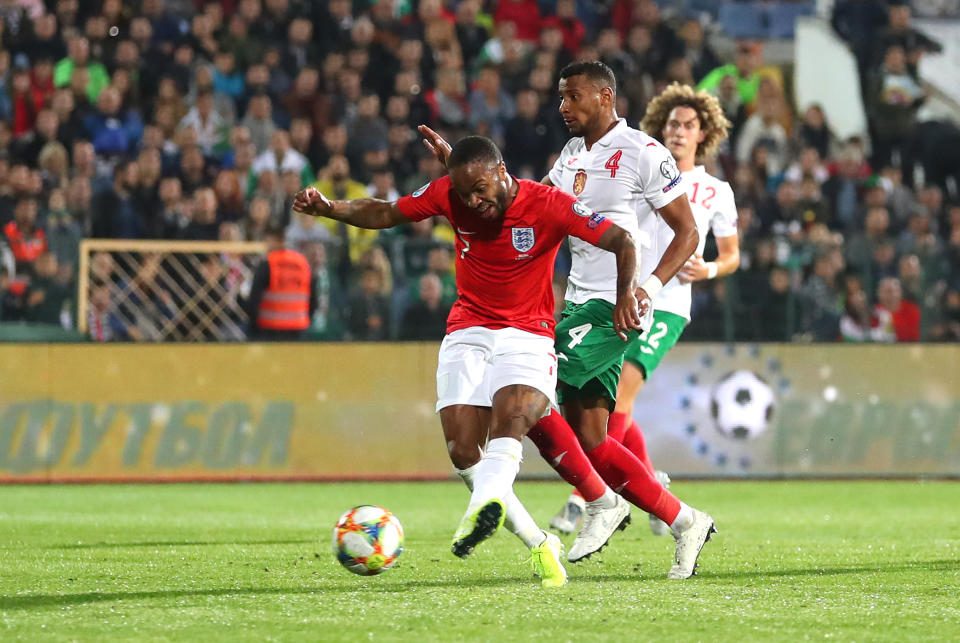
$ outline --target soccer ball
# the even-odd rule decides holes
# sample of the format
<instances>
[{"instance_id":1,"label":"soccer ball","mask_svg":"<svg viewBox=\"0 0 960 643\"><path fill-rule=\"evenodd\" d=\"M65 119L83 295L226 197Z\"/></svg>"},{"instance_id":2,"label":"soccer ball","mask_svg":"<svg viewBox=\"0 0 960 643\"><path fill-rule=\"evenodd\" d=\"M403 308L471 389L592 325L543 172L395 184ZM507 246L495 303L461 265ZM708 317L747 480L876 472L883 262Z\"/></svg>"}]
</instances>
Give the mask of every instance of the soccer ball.
<instances>
[{"instance_id":1,"label":"soccer ball","mask_svg":"<svg viewBox=\"0 0 960 643\"><path fill-rule=\"evenodd\" d=\"M738 440L754 439L766 430L773 415L775 404L774 392L764 380L752 371L738 370L725 375L714 387L711 399L711 413L718 431L726 437Z\"/></svg>"},{"instance_id":2,"label":"soccer ball","mask_svg":"<svg viewBox=\"0 0 960 643\"><path fill-rule=\"evenodd\" d=\"M382 507L371 505L362 505L350 509L341 516L334 529L332 543L334 552L339 562L348 570L356 574L367 576L380 574L392 567L403 550L403 529L398 519L390 512Z\"/></svg>"}]
</instances>

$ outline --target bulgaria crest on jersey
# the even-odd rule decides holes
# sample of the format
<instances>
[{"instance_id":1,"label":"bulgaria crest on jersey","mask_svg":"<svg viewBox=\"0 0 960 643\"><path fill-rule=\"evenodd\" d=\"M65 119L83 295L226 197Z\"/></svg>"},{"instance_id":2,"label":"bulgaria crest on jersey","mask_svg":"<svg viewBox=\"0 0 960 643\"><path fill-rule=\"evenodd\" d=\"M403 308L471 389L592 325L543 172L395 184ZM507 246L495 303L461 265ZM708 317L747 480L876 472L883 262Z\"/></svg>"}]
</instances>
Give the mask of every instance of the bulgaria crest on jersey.
<instances>
[{"instance_id":1,"label":"bulgaria crest on jersey","mask_svg":"<svg viewBox=\"0 0 960 643\"><path fill-rule=\"evenodd\" d=\"M525 253L532 249L535 243L534 229L531 227L515 227L511 228L512 234L512 245L518 252Z\"/></svg>"},{"instance_id":2,"label":"bulgaria crest on jersey","mask_svg":"<svg viewBox=\"0 0 960 643\"><path fill-rule=\"evenodd\" d=\"M583 169L579 169L576 173L574 178L573 187L573 194L579 196L582 192L584 190L587 179L587 174Z\"/></svg>"}]
</instances>

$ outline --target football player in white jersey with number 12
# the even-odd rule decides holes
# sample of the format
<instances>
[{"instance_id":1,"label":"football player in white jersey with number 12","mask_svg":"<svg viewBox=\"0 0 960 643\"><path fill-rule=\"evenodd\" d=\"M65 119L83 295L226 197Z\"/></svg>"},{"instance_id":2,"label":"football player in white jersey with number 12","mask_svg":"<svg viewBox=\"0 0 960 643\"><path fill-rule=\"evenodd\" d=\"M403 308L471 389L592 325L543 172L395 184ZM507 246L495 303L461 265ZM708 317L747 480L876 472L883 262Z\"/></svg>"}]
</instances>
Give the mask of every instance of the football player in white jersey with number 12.
<instances>
[{"instance_id":1,"label":"football player in white jersey with number 12","mask_svg":"<svg viewBox=\"0 0 960 643\"><path fill-rule=\"evenodd\" d=\"M703 165L696 164L713 155L727 135L730 126L717 99L705 91L695 91L692 87L673 83L650 102L640 128L658 138L670 151L676 160L699 232L697 251L687 262L678 275L669 281L653 300L653 324L649 331L627 348L617 394L616 407L608 422L608 435L620 441L653 471L654 467L647 451L642 433L633 417L634 401L646 381L665 355L676 343L690 319L692 291L691 282L725 276L737 270L740 259L736 207L732 190L729 184L707 173ZM672 229L662 221L649 220L641 223L640 236L652 239L653 253L643 253L640 275L649 274L674 235ZM718 257L706 263L702 256L708 232L712 232L717 243ZM573 495L554 522L572 529L562 521L565 516L577 512L570 507L584 502ZM651 514L651 528L656 535L668 533L667 525ZM670 479L663 471L656 471L657 478L666 485Z\"/></svg>"}]
</instances>

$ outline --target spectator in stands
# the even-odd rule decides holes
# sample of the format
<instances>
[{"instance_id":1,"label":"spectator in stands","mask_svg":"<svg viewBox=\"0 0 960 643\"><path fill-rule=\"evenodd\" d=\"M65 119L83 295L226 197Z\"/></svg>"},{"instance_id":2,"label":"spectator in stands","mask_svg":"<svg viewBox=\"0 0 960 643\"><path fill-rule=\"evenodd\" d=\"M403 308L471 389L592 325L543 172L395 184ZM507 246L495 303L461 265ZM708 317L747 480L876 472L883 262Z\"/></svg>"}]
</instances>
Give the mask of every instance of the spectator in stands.
<instances>
[{"instance_id":1,"label":"spectator in stands","mask_svg":"<svg viewBox=\"0 0 960 643\"><path fill-rule=\"evenodd\" d=\"M197 132L197 142L204 154L209 155L213 152L214 148L220 144L226 139L229 127L229 122L221 113L214 108L214 93L205 87L197 93L195 105L188 111L179 124L179 129L192 128Z\"/></svg>"},{"instance_id":2,"label":"spectator in stands","mask_svg":"<svg viewBox=\"0 0 960 643\"><path fill-rule=\"evenodd\" d=\"M44 193L48 193L50 189L65 185L68 180L69 164L67 152L64 146L55 140L46 144L39 153L37 161L44 187Z\"/></svg>"},{"instance_id":3,"label":"spectator in stands","mask_svg":"<svg viewBox=\"0 0 960 643\"><path fill-rule=\"evenodd\" d=\"M100 94L110 83L109 75L105 66L100 62L90 60L90 44L87 38L83 36L77 35L68 40L68 55L57 63L54 70L54 83L56 87L73 86L75 77L82 71L85 77L82 87L89 103L96 104Z\"/></svg>"},{"instance_id":4,"label":"spectator in stands","mask_svg":"<svg viewBox=\"0 0 960 643\"><path fill-rule=\"evenodd\" d=\"M763 93L757 101L755 113L748 118L738 136L735 156L740 163L748 161L755 148L760 145L766 149L767 176L780 174L785 170L789 154L789 138L781 119L784 108L784 100L782 94L772 80L765 78L762 84L771 90Z\"/></svg>"},{"instance_id":5,"label":"spectator in stands","mask_svg":"<svg viewBox=\"0 0 960 643\"><path fill-rule=\"evenodd\" d=\"M355 115L346 119L348 143L347 149L348 157L359 158L367 151L373 149L385 149L387 144L389 127L387 123L380 115L380 98L374 94L365 94L357 101Z\"/></svg>"},{"instance_id":6,"label":"spectator in stands","mask_svg":"<svg viewBox=\"0 0 960 643\"><path fill-rule=\"evenodd\" d=\"M837 157L836 173L823 184L823 192L830 210L833 214L834 225L839 229L848 232L855 230L860 223L857 218L857 211L864 187L864 182L861 172L863 157L859 149L853 145L847 144L841 150Z\"/></svg>"},{"instance_id":7,"label":"spectator in stands","mask_svg":"<svg viewBox=\"0 0 960 643\"><path fill-rule=\"evenodd\" d=\"M925 53L938 53L943 49L940 44L911 26L911 8L909 2L902 0L893 0L888 7L888 25L880 31L879 35L875 42L875 52L874 61L882 60L891 46L897 46L903 50L906 60L906 66L912 76L916 77L919 60Z\"/></svg>"},{"instance_id":8,"label":"spectator in stands","mask_svg":"<svg viewBox=\"0 0 960 643\"><path fill-rule=\"evenodd\" d=\"M10 93L12 109L12 133L15 138L20 138L29 134L34 129L37 114L44 106L44 100L41 93L31 86L30 73L28 68L18 66L13 69Z\"/></svg>"},{"instance_id":9,"label":"spectator in stands","mask_svg":"<svg viewBox=\"0 0 960 643\"><path fill-rule=\"evenodd\" d=\"M294 341L300 339L309 326L317 303L317 295L310 265L300 252L285 247L283 229L272 227L266 235L267 255L255 271L247 306L247 312L250 323L247 336L256 341Z\"/></svg>"},{"instance_id":10,"label":"spectator in stands","mask_svg":"<svg viewBox=\"0 0 960 643\"><path fill-rule=\"evenodd\" d=\"M30 166L36 166L38 162L38 157L41 149L50 142L59 142L58 137L59 123L57 115L54 111L45 108L39 111L36 115L35 127L18 138L13 145L12 154L16 159Z\"/></svg>"},{"instance_id":11,"label":"spectator in stands","mask_svg":"<svg viewBox=\"0 0 960 643\"><path fill-rule=\"evenodd\" d=\"M124 110L122 107L120 94L115 88L108 86L100 92L97 103L97 111L83 119L86 131L97 153L108 156L125 154L134 148L142 135L143 123L137 111L132 109Z\"/></svg>"},{"instance_id":12,"label":"spectator in stands","mask_svg":"<svg viewBox=\"0 0 960 643\"><path fill-rule=\"evenodd\" d=\"M921 313L919 307L913 302L904 299L900 282L896 277L886 277L880 281L877 290L877 300L876 309L881 325L885 330L884 339L888 341L907 342L919 341L920 329Z\"/></svg>"},{"instance_id":13,"label":"spectator in stands","mask_svg":"<svg viewBox=\"0 0 960 643\"><path fill-rule=\"evenodd\" d=\"M747 107L752 107L757 97L760 85L760 77L755 73L762 63L762 47L759 43L748 41L738 41L735 63L720 66L710 71L700 82L697 87L719 95L718 88L725 77L732 77L736 82L737 93L741 104Z\"/></svg>"},{"instance_id":14,"label":"spectator in stands","mask_svg":"<svg viewBox=\"0 0 960 643\"><path fill-rule=\"evenodd\" d=\"M470 121L470 128L478 133L503 143L507 123L513 118L516 112L516 105L512 97L502 89L499 72L495 66L488 63L481 70L474 89L471 93L469 101Z\"/></svg>"},{"instance_id":15,"label":"spectator in stands","mask_svg":"<svg viewBox=\"0 0 960 643\"><path fill-rule=\"evenodd\" d=\"M381 341L389 339L389 330L390 310L389 299L382 293L384 289L383 278L380 270L372 266L367 266L362 269L358 288L354 293L349 302L350 314L348 330L350 339L357 341Z\"/></svg>"},{"instance_id":16,"label":"spectator in stands","mask_svg":"<svg viewBox=\"0 0 960 643\"><path fill-rule=\"evenodd\" d=\"M113 285L106 283L99 283L92 286L88 316L88 331L92 340L98 342L121 341L139 341L143 337L137 328L124 322L119 315L113 299L114 294Z\"/></svg>"},{"instance_id":17,"label":"spectator in stands","mask_svg":"<svg viewBox=\"0 0 960 643\"><path fill-rule=\"evenodd\" d=\"M323 242L313 241L303 244L302 251L307 258L313 275L314 307L308 332L308 338L326 341L336 341L343 337L343 312L346 306L340 287L340 278L330 269L327 259L327 247ZM302 214L311 220L315 218Z\"/></svg>"},{"instance_id":18,"label":"spectator in stands","mask_svg":"<svg viewBox=\"0 0 960 643\"><path fill-rule=\"evenodd\" d=\"M821 157L817 147L811 146L805 146L802 149L798 160L794 161L786 170L784 174L784 179L789 181L800 182L807 178L812 179L819 185L824 183L829 177L829 171L821 161Z\"/></svg>"},{"instance_id":19,"label":"spectator in stands","mask_svg":"<svg viewBox=\"0 0 960 643\"><path fill-rule=\"evenodd\" d=\"M135 191L139 183L139 168L136 162L131 160L122 160L114 168L112 186L104 189L94 197L92 207L93 214L92 227L92 236L100 238L127 239L137 239L144 233L146 211L143 203L139 202L135 195Z\"/></svg>"},{"instance_id":20,"label":"spectator in stands","mask_svg":"<svg viewBox=\"0 0 960 643\"><path fill-rule=\"evenodd\" d=\"M12 253L16 263L16 274L31 275L34 261L47 250L47 241L45 231L37 226L37 201L31 197L18 199L15 209L13 221L8 222L3 228L5 240Z\"/></svg>"},{"instance_id":21,"label":"spectator in stands","mask_svg":"<svg viewBox=\"0 0 960 643\"><path fill-rule=\"evenodd\" d=\"M678 32L679 37L683 40L684 48L684 56L691 65L694 81L699 82L712 70L721 66L720 59L706 40L702 24L699 19L690 17L683 22Z\"/></svg>"},{"instance_id":22,"label":"spectator in stands","mask_svg":"<svg viewBox=\"0 0 960 643\"><path fill-rule=\"evenodd\" d=\"M250 199L263 199L269 204L270 214L270 225L284 226L288 221L289 213L286 209L286 197L283 191L283 187L279 177L274 171L268 169L255 176L255 187Z\"/></svg>"},{"instance_id":23,"label":"spectator in stands","mask_svg":"<svg viewBox=\"0 0 960 643\"><path fill-rule=\"evenodd\" d=\"M318 219L309 215L294 213L285 235L288 246L301 251L309 257L309 253L304 249L311 244L331 241L332 237L328 228L321 224ZM326 252L324 252L324 264L326 261Z\"/></svg>"},{"instance_id":24,"label":"spectator in stands","mask_svg":"<svg viewBox=\"0 0 960 643\"><path fill-rule=\"evenodd\" d=\"M897 252L899 256L910 255L917 255L926 268L932 272L936 272L942 255L942 243L933 230L932 220L926 209L917 209L910 218L907 228L899 235L897 243Z\"/></svg>"},{"instance_id":25,"label":"spectator in stands","mask_svg":"<svg viewBox=\"0 0 960 643\"><path fill-rule=\"evenodd\" d=\"M411 304L404 313L401 328L400 339L418 341L437 340L442 338L446 331L446 321L450 310L450 306L442 302L442 285L439 278L430 272L422 276L419 281L419 299Z\"/></svg>"},{"instance_id":26,"label":"spectator in stands","mask_svg":"<svg viewBox=\"0 0 960 643\"><path fill-rule=\"evenodd\" d=\"M463 0L457 5L456 14L456 23L455 28L463 59L465 68L471 69L474 61L489 38L489 33L486 27L479 23L478 16L481 9L481 4L479 0Z\"/></svg>"},{"instance_id":27,"label":"spectator in stands","mask_svg":"<svg viewBox=\"0 0 960 643\"><path fill-rule=\"evenodd\" d=\"M268 149L273 133L277 128L272 118L272 107L271 98L265 93L259 93L252 96L249 101L247 111L241 123L250 131L252 141L258 153L262 153Z\"/></svg>"},{"instance_id":28,"label":"spectator in stands","mask_svg":"<svg viewBox=\"0 0 960 643\"><path fill-rule=\"evenodd\" d=\"M919 258L913 254L904 254L899 256L897 276L900 282L904 298L916 302L922 302L925 290L925 275Z\"/></svg>"},{"instance_id":29,"label":"spectator in stands","mask_svg":"<svg viewBox=\"0 0 960 643\"><path fill-rule=\"evenodd\" d=\"M493 16L495 21L498 25L502 23L511 22L516 26L516 37L522 41L533 43L538 41L541 18L538 4L533 0L498 0Z\"/></svg>"},{"instance_id":30,"label":"spectator in stands","mask_svg":"<svg viewBox=\"0 0 960 643\"><path fill-rule=\"evenodd\" d=\"M889 234L889 213L885 207L877 206L867 211L864 231L853 235L846 244L846 261L861 274L870 274L871 265L877 248L883 243L892 241Z\"/></svg>"},{"instance_id":31,"label":"spectator in stands","mask_svg":"<svg viewBox=\"0 0 960 643\"><path fill-rule=\"evenodd\" d=\"M436 275L441 283L442 302L452 305L457 297L456 283L453 266L452 244L438 244L430 249L427 256L427 273ZM413 296L419 296L414 291Z\"/></svg>"},{"instance_id":32,"label":"spectator in stands","mask_svg":"<svg viewBox=\"0 0 960 643\"><path fill-rule=\"evenodd\" d=\"M267 198L261 197L255 197L250 201L249 210L249 214L244 223L244 236L247 241L265 241L272 224L272 215L270 202Z\"/></svg>"},{"instance_id":33,"label":"spectator in stands","mask_svg":"<svg viewBox=\"0 0 960 643\"><path fill-rule=\"evenodd\" d=\"M367 197L366 185L351 178L350 165L345 156L332 156L329 165L320 172L320 180L313 184L315 188L330 199L349 200ZM337 268L341 274L349 274L349 262L357 260L376 240L377 232L346 225L329 219L322 219L321 223L329 229L333 237L341 243L342 247L349 248L349 253L344 253L342 259L345 263Z\"/></svg>"},{"instance_id":34,"label":"spectator in stands","mask_svg":"<svg viewBox=\"0 0 960 643\"><path fill-rule=\"evenodd\" d=\"M67 208L67 203L64 189L52 189L47 202L44 220L49 252L54 253L60 272L60 276L67 280L71 279L75 273L79 254L79 244L83 237L83 229L73 217Z\"/></svg>"},{"instance_id":35,"label":"spectator in stands","mask_svg":"<svg viewBox=\"0 0 960 643\"><path fill-rule=\"evenodd\" d=\"M903 169L905 180L912 181L912 153L910 138L916 123L916 112L926 98L926 92L909 73L904 49L898 45L890 45L886 50L882 66L869 81L866 99L868 113L870 117L874 150L873 163L876 167L894 165Z\"/></svg>"},{"instance_id":36,"label":"spectator in stands","mask_svg":"<svg viewBox=\"0 0 960 643\"><path fill-rule=\"evenodd\" d=\"M245 213L244 196L244 188L241 184L240 178L237 172L231 169L223 169L218 173L213 187L217 198L218 208L218 221L235 222L243 218Z\"/></svg>"},{"instance_id":37,"label":"spectator in stands","mask_svg":"<svg viewBox=\"0 0 960 643\"><path fill-rule=\"evenodd\" d=\"M191 210L192 215L188 224L180 231L180 238L184 240L199 241L214 241L218 239L219 233L219 222L217 218L218 207L216 194L212 188L203 187L196 190L193 195L193 206Z\"/></svg>"},{"instance_id":38,"label":"spectator in stands","mask_svg":"<svg viewBox=\"0 0 960 643\"><path fill-rule=\"evenodd\" d=\"M834 341L838 335L840 314L839 305L839 285L837 281L838 267L833 257L827 252L823 252L814 260L813 271L804 283L799 292L802 303L800 309L802 313L801 330L810 334L814 341Z\"/></svg>"},{"instance_id":39,"label":"spectator in stands","mask_svg":"<svg viewBox=\"0 0 960 643\"><path fill-rule=\"evenodd\" d=\"M798 131L799 143L804 147L812 147L816 149L820 158L825 160L830 154L834 137L828 126L823 108L818 104L812 104L804 111L803 118Z\"/></svg>"},{"instance_id":40,"label":"spectator in stands","mask_svg":"<svg viewBox=\"0 0 960 643\"><path fill-rule=\"evenodd\" d=\"M30 280L27 296L26 320L44 324L61 325L61 317L64 313L69 314L65 307L72 294L72 288L60 277L56 256L50 252L45 252L37 257L34 266L34 274Z\"/></svg>"},{"instance_id":41,"label":"spectator in stands","mask_svg":"<svg viewBox=\"0 0 960 643\"><path fill-rule=\"evenodd\" d=\"M443 69L438 71L436 88L427 91L425 98L431 110L431 123L441 126L460 128L467 126L469 115L469 106L465 97L465 92L463 72L457 69Z\"/></svg>"},{"instance_id":42,"label":"spectator in stands","mask_svg":"<svg viewBox=\"0 0 960 643\"><path fill-rule=\"evenodd\" d=\"M886 331L880 324L880 319L869 305L866 293L860 284L859 280L853 280L856 286L848 289L844 311L839 324L840 335L843 341L848 342L883 341L888 341L885 335Z\"/></svg>"},{"instance_id":43,"label":"spectator in stands","mask_svg":"<svg viewBox=\"0 0 960 643\"><path fill-rule=\"evenodd\" d=\"M552 141L548 128L540 122L538 118L540 107L538 95L534 90L528 89L520 92L517 97L517 114L506 126L505 137L504 156L513 172L522 177L535 179L545 174L546 159L552 151Z\"/></svg>"},{"instance_id":44,"label":"spectator in stands","mask_svg":"<svg viewBox=\"0 0 960 643\"><path fill-rule=\"evenodd\" d=\"M274 131L271 137L271 144L269 149L258 155L254 161L252 168L254 175L258 176L265 171L270 171L277 175L290 171L295 172L303 184L309 184L313 179L313 171L307 158L291 146L290 135L286 130L279 129Z\"/></svg>"}]
</instances>

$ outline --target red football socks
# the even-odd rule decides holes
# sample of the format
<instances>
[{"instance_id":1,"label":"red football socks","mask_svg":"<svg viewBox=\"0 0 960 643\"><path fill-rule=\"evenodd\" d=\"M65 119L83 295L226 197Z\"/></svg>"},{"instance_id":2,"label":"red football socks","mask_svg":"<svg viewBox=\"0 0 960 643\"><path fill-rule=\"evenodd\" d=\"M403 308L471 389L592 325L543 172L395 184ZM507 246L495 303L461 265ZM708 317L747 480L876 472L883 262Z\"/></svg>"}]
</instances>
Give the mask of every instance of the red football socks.
<instances>
[{"instance_id":1,"label":"red football socks","mask_svg":"<svg viewBox=\"0 0 960 643\"><path fill-rule=\"evenodd\" d=\"M566 421L557 411L553 410L550 415L543 418L526 434L538 448L542 456L557 472L563 479L577 489L588 503L601 497L606 489L606 485L601 477L591 464L572 429Z\"/></svg>"},{"instance_id":2,"label":"red football socks","mask_svg":"<svg viewBox=\"0 0 960 643\"><path fill-rule=\"evenodd\" d=\"M616 492L641 509L655 515L669 525L673 523L680 511L680 501L661 485L641 461L625 447L608 436L600 445L586 454L590 461L606 483Z\"/></svg>"},{"instance_id":3,"label":"red football socks","mask_svg":"<svg viewBox=\"0 0 960 643\"><path fill-rule=\"evenodd\" d=\"M612 413L609 418L607 435L620 443L638 458L652 474L655 470L646 448L644 437L635 419L623 413Z\"/></svg>"}]
</instances>

